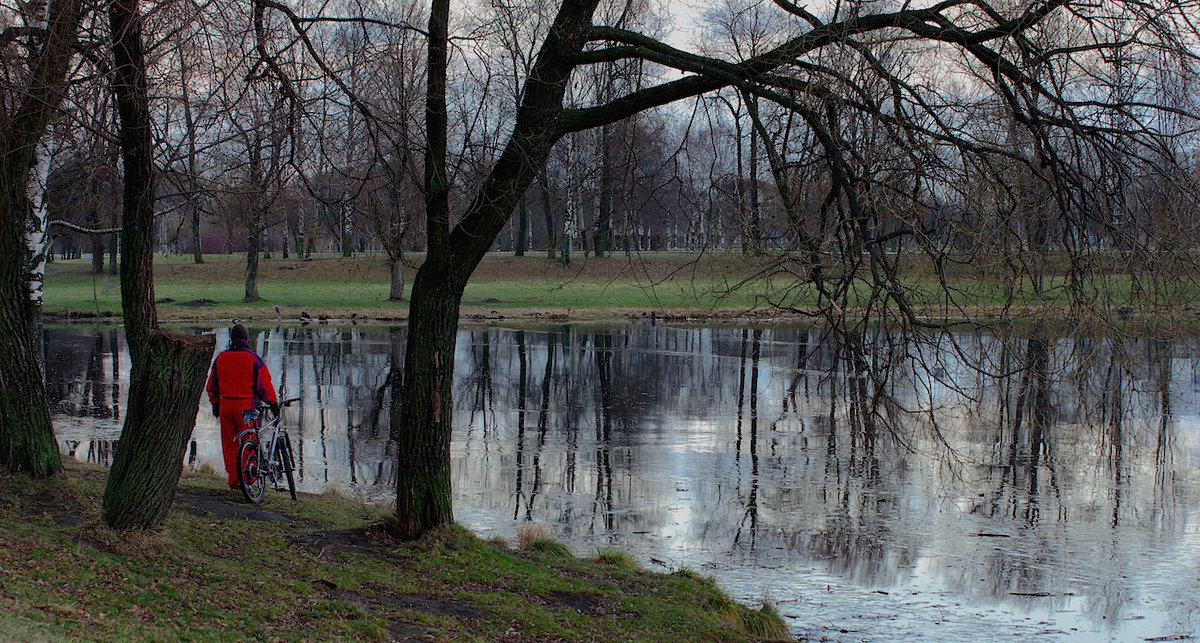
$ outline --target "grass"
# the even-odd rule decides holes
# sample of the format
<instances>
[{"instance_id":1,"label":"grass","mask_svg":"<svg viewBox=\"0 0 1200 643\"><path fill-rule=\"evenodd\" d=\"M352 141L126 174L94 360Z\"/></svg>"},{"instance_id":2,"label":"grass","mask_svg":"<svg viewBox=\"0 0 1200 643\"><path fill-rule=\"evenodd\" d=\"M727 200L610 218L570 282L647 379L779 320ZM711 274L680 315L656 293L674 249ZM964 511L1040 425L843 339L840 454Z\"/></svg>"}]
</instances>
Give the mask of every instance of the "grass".
<instances>
[{"instance_id":1,"label":"grass","mask_svg":"<svg viewBox=\"0 0 1200 643\"><path fill-rule=\"evenodd\" d=\"M296 503L272 493L262 507L245 506L216 476L185 471L175 505L163 527L147 532L113 532L98 517L106 469L71 462L65 475L35 482L19 475L0 474L0 638L15 640L271 640L292 641L420 639L466 641L518 640L739 641L786 638L784 623L769 605L755 610L731 600L711 580L691 574L658 574L627 564L613 564L615 554L594 561L574 557L560 544L541 535L517 552L484 542L460 527L442 528L415 542L395 542L377 527L381 517L374 509L337 495L302 495Z\"/></svg>"},{"instance_id":2,"label":"grass","mask_svg":"<svg viewBox=\"0 0 1200 643\"><path fill-rule=\"evenodd\" d=\"M631 555L622 550L611 548L604 548L599 550L594 558L595 562L606 565L625 568L636 569L638 565Z\"/></svg>"},{"instance_id":3,"label":"grass","mask_svg":"<svg viewBox=\"0 0 1200 643\"><path fill-rule=\"evenodd\" d=\"M579 260L566 268L541 256L513 257L492 254L480 265L463 295L463 315L505 315L523 317L566 315L617 317L648 314L651 310L705 313L714 310L746 310L756 306L758 293L752 288L729 293L727 261L696 261L696 254L662 254L647 260L640 257ZM156 256L155 289L160 317L166 320L236 318L276 319L276 305L285 319L294 320L302 312L339 318L399 319L408 316L407 302L388 302L389 272L381 256L321 257L309 261L274 259L261 262L258 281L261 302L243 304L244 276L241 256L208 256L204 264L196 265L186 256ZM117 316L120 311L120 288L117 276L90 274L90 260L57 261L48 265L45 304L46 313L56 316ZM405 270L409 288L415 271Z\"/></svg>"},{"instance_id":4,"label":"grass","mask_svg":"<svg viewBox=\"0 0 1200 643\"><path fill-rule=\"evenodd\" d=\"M801 276L802 267L732 251L700 254L679 252L578 259L567 268L536 253L522 258L499 254L488 255L476 270L464 293L461 312L467 318L513 318L555 321L646 317L653 311L662 316L705 318L774 316L783 313L774 304L802 310L812 308L818 301L816 289ZM399 321L408 317L407 302L388 302L389 270L382 256L323 256L308 260L274 258L261 261L258 282L261 301L243 304L244 257L240 255L208 255L204 264L194 264L189 256L157 256L154 280L160 318L166 321L233 319L269 321L296 321L302 313L336 319ZM983 257L946 262L946 283L940 280L929 261L917 255L902 255L898 258L902 285L918 311L933 317L961 318L964 311L975 315L1032 317L1050 310L1050 317L1061 316L1068 306L1067 265L1060 257L1050 257L1043 291L1035 293L1026 279L1012 277L1010 265ZM1112 260L1095 262L1087 289L1101 316L1129 306L1150 315L1200 299L1200 290L1190 266L1139 276L1121 270ZM90 260L55 261L48 266L44 308L51 317L117 317L120 312L120 287L116 276L90 274ZM863 281L853 284L850 302L865 302L870 287ZM405 277L410 287L414 269L408 268Z\"/></svg>"}]
</instances>

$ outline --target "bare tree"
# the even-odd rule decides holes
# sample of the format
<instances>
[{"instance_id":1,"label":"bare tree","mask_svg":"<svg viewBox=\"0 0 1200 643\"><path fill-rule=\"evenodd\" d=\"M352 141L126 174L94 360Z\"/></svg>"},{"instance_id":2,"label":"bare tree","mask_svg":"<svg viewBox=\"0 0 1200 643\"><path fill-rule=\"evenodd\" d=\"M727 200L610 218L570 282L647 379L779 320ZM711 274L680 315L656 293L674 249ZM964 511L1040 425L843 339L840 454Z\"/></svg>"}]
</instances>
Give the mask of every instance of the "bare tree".
<instances>
[{"instance_id":1,"label":"bare tree","mask_svg":"<svg viewBox=\"0 0 1200 643\"><path fill-rule=\"evenodd\" d=\"M181 2L161 5L151 18L149 30L164 34L157 48L159 54L146 62L158 81L151 105L156 123L161 131L158 164L169 190L160 190L160 198L173 197L182 200L182 224L187 226L194 263L203 263L202 234L204 215L211 211L208 202L214 197L209 184L216 173L214 150L223 144L219 122L223 86L240 84L242 79L233 80L224 63L226 50L237 40L224 36L232 31L219 14L230 9L222 3L203 5Z\"/></svg>"},{"instance_id":2,"label":"bare tree","mask_svg":"<svg viewBox=\"0 0 1200 643\"><path fill-rule=\"evenodd\" d=\"M1074 231L1094 200L1096 184L1085 176L1087 160L1163 148L1163 138L1150 127L1128 131L1114 147L1109 130L1088 119L1095 109L1122 109L1067 91L1066 75L1085 72L1094 60L1084 52L1102 52L1113 45L1102 33L1082 46L1040 48L1034 36L1061 20L1089 26L1115 18L1145 27L1131 32L1152 34L1142 45L1172 49L1183 72L1196 60L1190 48L1196 34L1191 4L1177 3L1149 10L1140 4L1111 3L1101 12L1060 0L1008 9L953 1L870 14L836 5L823 17L781 1L797 31L764 52L733 61L689 53L630 31L592 24L596 2L564 0L528 77L508 144L456 224L452 226L442 164L445 152L445 53L449 16L447 3L436 1L430 18L426 182L429 253L414 282L406 365L397 500L399 533L410 536L452 520L449 489L450 386L458 305L468 277L501 230L555 142L567 134L614 122L650 108L730 86L795 112L817 139L831 179L819 215L828 217L835 250L843 262L837 275L828 271L827 248L798 222L791 231L801 251L788 269L799 283L814 289L828 319L845 329L844 313L850 304L891 313L908 327L925 323L912 307L912 294L899 279L895 258L885 254L878 210L863 192L874 187L918 205L928 203L929 186L922 180L891 185L886 175L874 179L863 170L864 158L843 129L847 114L869 114L890 144L912 151L915 165L935 163L950 178L952 152L967 164L986 157L1012 155L971 136L953 112L945 112L914 70L894 69L878 58L862 40L914 39L925 44L937 63L989 70L990 78L979 90L996 93L1034 140L1038 176L1052 187L1063 230ZM569 109L562 102L577 66L640 57L685 71L685 77L636 90L599 105ZM885 100L878 100L835 67L821 64L820 55L831 49L862 58L873 77L889 88ZM1049 80L1027 72L1022 57L1062 63ZM865 275L873 293L864 299L851 286ZM1170 113L1173 106L1145 103L1148 114ZM921 239L920 231L901 226L891 234Z\"/></svg>"},{"instance_id":3,"label":"bare tree","mask_svg":"<svg viewBox=\"0 0 1200 643\"><path fill-rule=\"evenodd\" d=\"M551 12L545 0L533 0L523 3L501 2L493 0L486 6L489 13L489 22L495 30L495 39L502 69L498 76L498 87L511 101L513 113L520 107L521 80L527 76L533 64L537 44L548 29ZM516 256L524 256L530 234L530 223L529 198L523 198L519 204L517 229L513 233L513 251ZM553 226L547 219L548 245L553 253Z\"/></svg>"},{"instance_id":4,"label":"bare tree","mask_svg":"<svg viewBox=\"0 0 1200 643\"><path fill-rule=\"evenodd\" d=\"M386 29L376 26L358 25L353 38L342 38L339 53L343 68L354 71L345 78L347 85L358 99L370 105L369 114L379 115L373 119L349 110L344 120L360 123L362 128L375 128L379 144L363 146L364 133L347 132L344 137L345 150L358 150L352 165L348 154L346 167L355 169L353 180L357 183L351 203L357 219L385 250L391 278L389 300L400 301L404 298L404 252L415 236L414 220L420 209L421 146L419 113L422 107L424 74L418 33L410 29ZM416 3L396 6L387 18L395 23L412 23L420 14Z\"/></svg>"}]
</instances>

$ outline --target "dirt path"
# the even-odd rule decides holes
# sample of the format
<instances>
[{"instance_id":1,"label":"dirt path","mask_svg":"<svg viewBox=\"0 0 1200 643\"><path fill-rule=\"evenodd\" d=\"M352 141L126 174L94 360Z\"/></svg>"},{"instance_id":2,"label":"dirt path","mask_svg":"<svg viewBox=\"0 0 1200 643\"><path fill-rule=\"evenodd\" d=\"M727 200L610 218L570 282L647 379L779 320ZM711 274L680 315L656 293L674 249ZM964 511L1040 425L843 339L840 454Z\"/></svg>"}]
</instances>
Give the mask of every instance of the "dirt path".
<instances>
[{"instance_id":1,"label":"dirt path","mask_svg":"<svg viewBox=\"0 0 1200 643\"><path fill-rule=\"evenodd\" d=\"M176 494L174 508L201 517L210 514L219 519L235 519L251 521L286 523L296 524L295 520L287 516L266 510L256 505L250 504L231 490L227 492L197 492L179 489Z\"/></svg>"}]
</instances>

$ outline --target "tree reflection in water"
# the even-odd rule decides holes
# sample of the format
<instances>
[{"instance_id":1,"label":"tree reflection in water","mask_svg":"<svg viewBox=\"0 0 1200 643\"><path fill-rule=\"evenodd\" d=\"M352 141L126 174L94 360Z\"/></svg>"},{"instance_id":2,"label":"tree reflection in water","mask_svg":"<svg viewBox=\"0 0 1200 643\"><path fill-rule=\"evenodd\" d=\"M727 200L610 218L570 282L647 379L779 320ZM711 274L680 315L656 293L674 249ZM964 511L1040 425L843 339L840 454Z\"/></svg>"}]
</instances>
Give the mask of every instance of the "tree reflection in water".
<instances>
[{"instance_id":1,"label":"tree reflection in water","mask_svg":"<svg viewBox=\"0 0 1200 643\"><path fill-rule=\"evenodd\" d=\"M1196 632L1200 517L1199 361L1197 340L1155 341L1053 336L1047 330L914 338L882 332L831 333L809 328L672 328L644 326L479 328L461 331L456 359L456 427L452 449L457 518L478 531L512 537L518 522L547 523L582 553L610 543L675 566L709 569L737 594L761 599L766 581L776 600L812 601L816 591L844 587L849 600L822 599L821 612L887 639L941 603L994 607L1001 614L1030 610L1062 631L1168 634ZM405 330L319 327L260 330L255 341L280 385L303 402L287 412L297 450L301 490L317 493L331 487L386 503L394 486L394 445ZM48 389L64 454L101 463L110 461L126 387L123 340L118 331L71 328L47 330ZM189 465L221 468L216 423L204 404L186 457ZM912 598L879 606L917 616L863 618L872 589ZM962 606L967 633L980 614Z\"/></svg>"}]
</instances>

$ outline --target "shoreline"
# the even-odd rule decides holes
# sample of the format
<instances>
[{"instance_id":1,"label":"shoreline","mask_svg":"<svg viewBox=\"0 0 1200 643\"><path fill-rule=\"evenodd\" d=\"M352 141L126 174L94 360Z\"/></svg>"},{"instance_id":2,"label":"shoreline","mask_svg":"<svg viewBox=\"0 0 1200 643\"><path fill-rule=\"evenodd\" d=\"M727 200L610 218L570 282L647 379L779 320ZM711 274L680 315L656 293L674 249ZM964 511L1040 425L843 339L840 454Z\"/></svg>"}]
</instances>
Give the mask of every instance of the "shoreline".
<instances>
[{"instance_id":1,"label":"shoreline","mask_svg":"<svg viewBox=\"0 0 1200 643\"><path fill-rule=\"evenodd\" d=\"M504 323L526 326L553 325L594 325L768 326L815 327L827 325L827 318L817 311L771 313L766 311L753 314L738 310L700 311L689 309L669 309L652 311L555 309L504 311L496 310L464 309L459 318L460 326L494 325ZM1062 310L1050 307L1022 310L1020 315L1012 315L1013 310L979 309L968 316L948 318L922 314L911 330L929 332L974 329L985 331L1005 328L1046 327L1060 333L1070 332L1136 334L1158 337L1174 337L1200 332L1200 312L1189 305L1177 310L1128 313L1113 317L1096 314L1073 319ZM159 322L166 326L206 325L221 326L237 322L258 326L281 326L296 327L319 326L346 327L353 326L376 327L403 326L408 324L409 316L388 316L375 311L337 315L322 313L308 319L295 315L245 315L230 307L213 307L200 315L173 315L160 309ZM120 314L102 310L102 315L52 312L43 313L43 323L55 325L95 324L120 326L124 323ZM868 321L867 325L901 327L893 316L889 319Z\"/></svg>"},{"instance_id":2,"label":"shoreline","mask_svg":"<svg viewBox=\"0 0 1200 643\"><path fill-rule=\"evenodd\" d=\"M565 267L542 256L515 257L494 252L483 259L468 283L460 307L460 323L639 323L820 325L826 318L817 305L815 290L764 258L735 253L664 253L586 259ZM386 262L374 254L351 257L320 256L309 259L262 259L257 284L260 299L246 304L242 255L208 255L200 265L183 256L155 256L155 289L158 319L165 324L189 324L247 322L255 324L305 323L394 325L408 323L413 267L406 266L404 300L389 301L390 280ZM987 271L958 271L940 277L919 257L904 257L901 287L909 298L904 314L894 301L883 315L877 300L864 301L866 284L849 284L843 300L831 308L851 319L869 313L881 318L871 323L918 329L972 325L987 327L1032 324L1083 327L1200 327L1200 292L1193 293L1183 282L1148 293L1132 289L1126 278L1114 273L1098 273L1089 301L1073 303L1060 273L1049 272L1050 285L1037 293ZM47 268L43 317L49 323L121 323L119 281L113 274L92 274L88 259L54 261ZM874 295L892 301L885 292Z\"/></svg>"}]
</instances>

